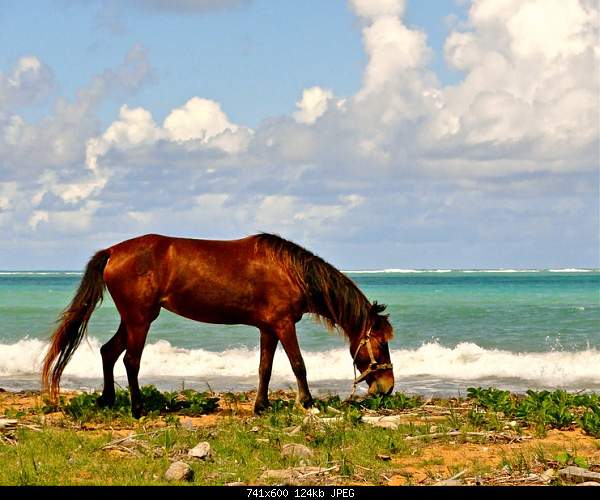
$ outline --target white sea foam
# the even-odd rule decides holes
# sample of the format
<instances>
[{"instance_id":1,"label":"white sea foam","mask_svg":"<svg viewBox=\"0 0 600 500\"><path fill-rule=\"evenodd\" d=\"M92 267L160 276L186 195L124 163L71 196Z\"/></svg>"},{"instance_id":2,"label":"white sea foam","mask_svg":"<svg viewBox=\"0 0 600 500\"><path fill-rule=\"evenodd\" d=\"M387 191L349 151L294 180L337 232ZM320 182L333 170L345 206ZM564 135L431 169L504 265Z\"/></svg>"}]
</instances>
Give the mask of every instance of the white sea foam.
<instances>
[{"instance_id":1,"label":"white sea foam","mask_svg":"<svg viewBox=\"0 0 600 500\"><path fill-rule=\"evenodd\" d=\"M391 269L367 270L346 270L342 272L352 274L375 274L396 273L422 273L427 271L421 270L409 269L405 269L389 268Z\"/></svg>"},{"instance_id":2,"label":"white sea foam","mask_svg":"<svg viewBox=\"0 0 600 500\"><path fill-rule=\"evenodd\" d=\"M485 269L487 270L482 270L479 272L492 273L535 273L539 272L538 270L528 269Z\"/></svg>"},{"instance_id":3,"label":"white sea foam","mask_svg":"<svg viewBox=\"0 0 600 500\"><path fill-rule=\"evenodd\" d=\"M458 270L455 272L470 273L539 273L541 270L533 269L473 269L471 270Z\"/></svg>"},{"instance_id":4,"label":"white sea foam","mask_svg":"<svg viewBox=\"0 0 600 500\"><path fill-rule=\"evenodd\" d=\"M389 268L391 269L369 270L351 270L343 271L344 273L353 274L383 274L396 273L400 274L425 273L448 273L453 272L453 270L447 269L411 269Z\"/></svg>"},{"instance_id":5,"label":"white sea foam","mask_svg":"<svg viewBox=\"0 0 600 500\"><path fill-rule=\"evenodd\" d=\"M391 352L396 380L424 377L440 380L463 380L476 384L478 380L501 379L520 379L532 384L560 387L569 386L600 387L600 351L595 349L573 352L564 351L521 353L492 349L485 349L473 343L461 343L452 348L432 342L415 349L398 349ZM158 379L165 377L193 378L197 379L225 377L242 380L256 379L260 351L244 347L217 352L200 349L178 348L163 340L146 345L141 364L140 377ZM6 379L38 375L47 344L37 339L24 339L12 344L0 344L0 376ZM348 349L343 347L321 352L304 352L309 381L331 380L352 381L353 369ZM65 370L65 375L79 378L102 379L102 374L98 340L92 338L82 344ZM280 349L274 358L273 380L294 382L294 378L285 354ZM124 365L119 361L114 369L117 377L125 377Z\"/></svg>"},{"instance_id":6,"label":"white sea foam","mask_svg":"<svg viewBox=\"0 0 600 500\"><path fill-rule=\"evenodd\" d=\"M583 273L588 272L593 272L593 270L591 269L586 269L570 268L567 268L563 269L550 269L547 271L551 272L556 273L572 273L579 272Z\"/></svg>"},{"instance_id":7,"label":"white sea foam","mask_svg":"<svg viewBox=\"0 0 600 500\"><path fill-rule=\"evenodd\" d=\"M391 273L406 274L419 273L417 274L426 273L449 273L453 272L458 273L539 273L541 270L533 269L456 269L411 269L389 268L391 269L367 270L348 270L343 272L350 274L384 274Z\"/></svg>"}]
</instances>

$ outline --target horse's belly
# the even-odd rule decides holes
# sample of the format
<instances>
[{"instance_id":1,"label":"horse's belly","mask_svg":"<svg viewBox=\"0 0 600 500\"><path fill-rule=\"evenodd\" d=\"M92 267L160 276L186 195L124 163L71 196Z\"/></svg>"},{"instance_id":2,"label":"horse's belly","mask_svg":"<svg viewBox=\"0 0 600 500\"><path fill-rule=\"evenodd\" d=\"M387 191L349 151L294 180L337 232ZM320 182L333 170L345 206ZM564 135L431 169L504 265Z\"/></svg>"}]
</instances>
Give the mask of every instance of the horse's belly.
<instances>
[{"instance_id":1,"label":"horse's belly","mask_svg":"<svg viewBox=\"0 0 600 500\"><path fill-rule=\"evenodd\" d=\"M216 302L212 301L200 300L196 297L186 299L186 297L168 297L161 301L161 306L169 311L192 320L208 323L219 324L242 324L253 325L257 324L258 307L251 308L246 305L247 300L229 301L225 302L221 301Z\"/></svg>"}]
</instances>

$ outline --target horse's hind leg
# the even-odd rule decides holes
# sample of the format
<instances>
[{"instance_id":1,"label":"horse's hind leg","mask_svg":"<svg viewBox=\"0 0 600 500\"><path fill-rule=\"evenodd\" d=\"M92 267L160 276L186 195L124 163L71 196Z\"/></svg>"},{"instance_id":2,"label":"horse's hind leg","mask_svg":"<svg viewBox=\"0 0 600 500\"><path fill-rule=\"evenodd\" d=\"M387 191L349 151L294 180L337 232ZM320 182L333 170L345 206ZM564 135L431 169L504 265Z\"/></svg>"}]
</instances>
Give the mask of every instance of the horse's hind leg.
<instances>
[{"instance_id":1,"label":"horse's hind leg","mask_svg":"<svg viewBox=\"0 0 600 500\"><path fill-rule=\"evenodd\" d=\"M112 406L115 401L114 378L113 369L118 358L126 348L126 328L122 321L115 335L106 343L102 346L100 350L102 357L104 381L103 393L97 400L97 404L101 407Z\"/></svg>"},{"instance_id":2,"label":"horse's hind leg","mask_svg":"<svg viewBox=\"0 0 600 500\"><path fill-rule=\"evenodd\" d=\"M269 404L268 399L268 387L271 374L274 355L279 340L273 332L265 329L261 329L260 334L260 354L259 377L259 384L254 409L255 413L260 413L267 408Z\"/></svg>"},{"instance_id":3,"label":"horse's hind leg","mask_svg":"<svg viewBox=\"0 0 600 500\"><path fill-rule=\"evenodd\" d=\"M134 418L140 418L143 413L143 406L141 398L141 392L139 386L138 379L141 357L150 324L158 315L158 312L152 319L132 322L128 320L126 323L127 342L126 349L126 353L124 357L124 362L127 374L131 398L132 414Z\"/></svg>"},{"instance_id":4,"label":"horse's hind leg","mask_svg":"<svg viewBox=\"0 0 600 500\"><path fill-rule=\"evenodd\" d=\"M313 400L309 390L306 375L306 369L298 343L295 326L294 322L287 322L277 326L275 330L279 339L280 340L289 359L292 369L297 380L298 388L298 392L297 401L305 408L312 406Z\"/></svg>"}]
</instances>

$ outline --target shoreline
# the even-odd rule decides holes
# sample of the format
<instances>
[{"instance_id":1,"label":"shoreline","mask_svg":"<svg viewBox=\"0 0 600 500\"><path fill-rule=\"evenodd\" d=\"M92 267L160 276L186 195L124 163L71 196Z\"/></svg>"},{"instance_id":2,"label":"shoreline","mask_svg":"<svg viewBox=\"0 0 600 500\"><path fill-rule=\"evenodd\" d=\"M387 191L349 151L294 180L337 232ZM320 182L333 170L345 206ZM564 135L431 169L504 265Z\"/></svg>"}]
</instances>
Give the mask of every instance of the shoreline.
<instances>
[{"instance_id":1,"label":"shoreline","mask_svg":"<svg viewBox=\"0 0 600 500\"><path fill-rule=\"evenodd\" d=\"M394 391L414 396L449 399L465 397L468 387L493 387L519 395L525 394L528 390L543 391L563 390L568 392L587 393L600 393L600 387L598 383L558 386L550 384L539 384L517 378L513 380L486 378L474 380L443 380L429 376L417 376L395 381ZM144 377L139 380L142 385L152 385L163 391L176 391L186 389L223 393L244 393L256 390L258 383L257 376L243 378L217 377L212 378L200 377ZM326 380L308 381L311 391L315 397L339 396L345 399L352 391L352 380ZM7 377L0 376L0 391L17 392L39 392L41 388L39 376ZM60 387L68 393L89 393L102 390L103 382L101 378L86 379L66 376ZM270 384L271 390L293 392L296 387L296 380L277 380L274 376ZM115 377L116 388L126 389L128 385L126 377ZM357 396L367 396L367 387L361 383L356 390Z\"/></svg>"}]
</instances>

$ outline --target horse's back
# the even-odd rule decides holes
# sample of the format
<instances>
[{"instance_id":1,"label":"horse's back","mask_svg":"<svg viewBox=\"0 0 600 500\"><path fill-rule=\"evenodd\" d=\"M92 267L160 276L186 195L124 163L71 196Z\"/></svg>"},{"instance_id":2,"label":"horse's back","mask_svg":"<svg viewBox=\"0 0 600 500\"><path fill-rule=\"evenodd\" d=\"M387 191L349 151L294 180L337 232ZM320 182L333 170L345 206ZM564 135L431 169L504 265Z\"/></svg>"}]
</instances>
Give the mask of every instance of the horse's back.
<instances>
[{"instance_id":1,"label":"horse's back","mask_svg":"<svg viewBox=\"0 0 600 500\"><path fill-rule=\"evenodd\" d=\"M200 321L218 323L258 323L274 309L297 308L297 298L288 274L282 266L268 258L252 236L237 240L209 240L171 237L154 234L148 234L122 242L110 248L110 258L105 270L105 282L119 310L149 307L163 307L178 314Z\"/></svg>"},{"instance_id":2,"label":"horse's back","mask_svg":"<svg viewBox=\"0 0 600 500\"><path fill-rule=\"evenodd\" d=\"M247 266L251 259L252 250L251 237L238 240L211 240L171 237L158 234L147 234L123 241L109 248L110 257L104 273L105 280L108 285L112 282L126 280L131 284L134 279L145 281L148 288L164 291L169 284L183 279L194 280L216 273L239 273L242 267Z\"/></svg>"}]
</instances>

